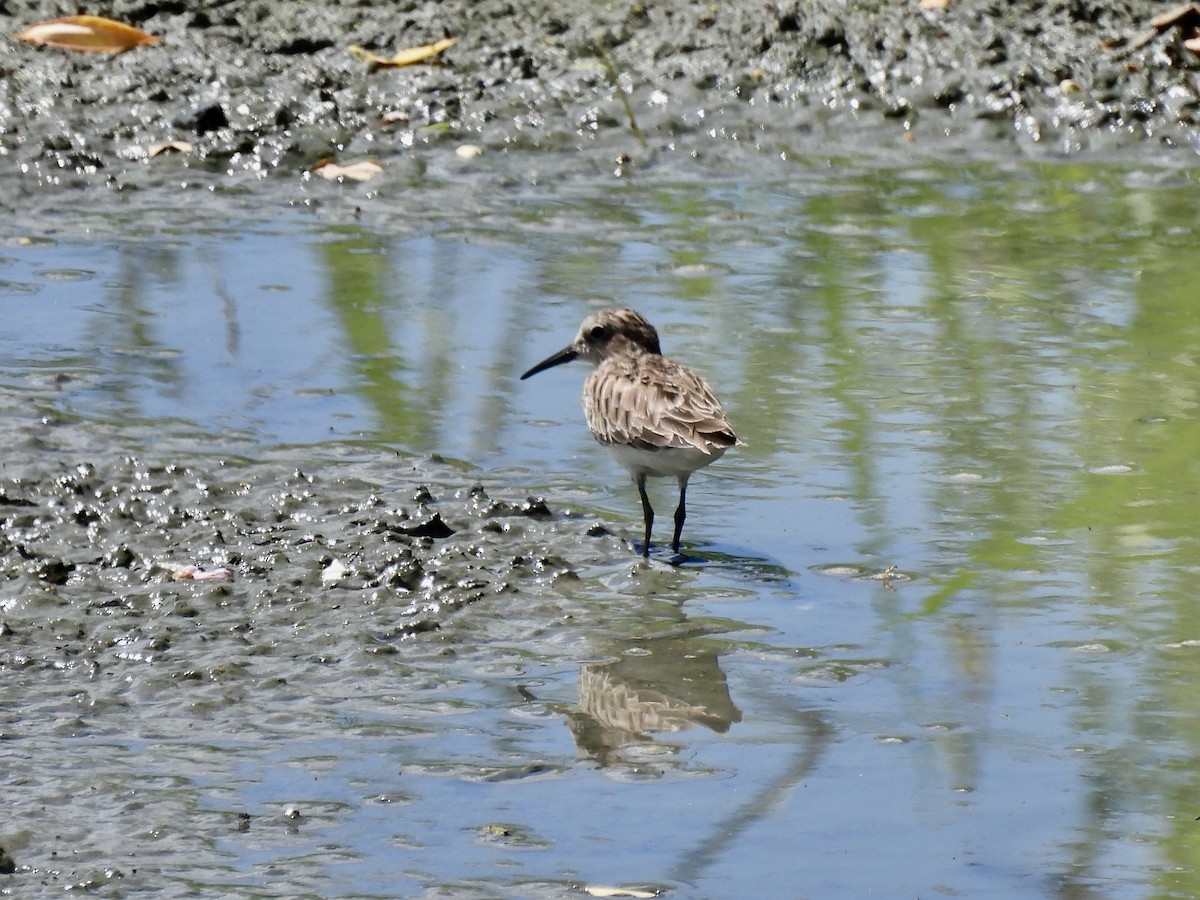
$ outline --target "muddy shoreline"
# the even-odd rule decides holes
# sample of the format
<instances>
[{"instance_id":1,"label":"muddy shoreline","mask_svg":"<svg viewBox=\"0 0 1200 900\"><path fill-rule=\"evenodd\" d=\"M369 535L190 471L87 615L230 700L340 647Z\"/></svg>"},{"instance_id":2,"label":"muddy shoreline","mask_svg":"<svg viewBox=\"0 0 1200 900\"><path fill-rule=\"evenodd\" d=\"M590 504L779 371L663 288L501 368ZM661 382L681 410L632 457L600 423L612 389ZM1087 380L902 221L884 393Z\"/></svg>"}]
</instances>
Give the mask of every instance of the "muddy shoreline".
<instances>
[{"instance_id":1,"label":"muddy shoreline","mask_svg":"<svg viewBox=\"0 0 1200 900\"><path fill-rule=\"evenodd\" d=\"M193 9L188 3L117 1L95 11L139 26L162 40L115 57L32 47L10 38L1 43L0 164L14 214L33 196L46 203L46 189L77 184L105 189L76 200L192 188L258 192L263 203L305 201L310 167L322 159L378 159L386 168L373 193L434 182L527 181L651 173L760 171L767 162L802 154L871 154L898 162L916 155L1100 157L1191 166L1200 128L1199 57L1184 46L1200 15L1155 28L1151 20L1167 6L1149 2L978 3L952 0L942 9L924 10L915 3L737 4L718 7L702 2L610 4L494 1L396 4L385 16L370 2L295 4L266 0L239 0ZM436 64L374 71L346 50L356 44L383 54L448 36L458 39ZM5 32L66 12L58 3L9 2L0 7ZM162 141L187 141L191 152L147 160L147 147ZM484 149L486 156L466 161L454 152L464 144Z\"/></svg>"},{"instance_id":2,"label":"muddy shoreline","mask_svg":"<svg viewBox=\"0 0 1200 900\"><path fill-rule=\"evenodd\" d=\"M267 608L312 594L344 593L347 600L390 609L390 624L378 627L372 639L382 648L408 636L436 630L447 616L481 599L520 590L522 583L545 585L576 575L567 560L547 555L544 548L562 539L620 555L624 542L593 520L533 496L501 495L496 481L458 461L395 454L383 448L247 447L247 454L204 452L182 434L174 451L161 423L120 427L60 416L45 397L41 415L29 413L36 391L14 393L0 387L0 416L8 425L4 452L0 459L0 556L6 597L0 669L46 664L36 651L47 605L91 622L141 616L208 593ZM97 641L80 631L77 638L57 647L75 665L98 665L89 654L119 650L118 658L128 660L131 641ZM228 577L203 577L223 569Z\"/></svg>"}]
</instances>

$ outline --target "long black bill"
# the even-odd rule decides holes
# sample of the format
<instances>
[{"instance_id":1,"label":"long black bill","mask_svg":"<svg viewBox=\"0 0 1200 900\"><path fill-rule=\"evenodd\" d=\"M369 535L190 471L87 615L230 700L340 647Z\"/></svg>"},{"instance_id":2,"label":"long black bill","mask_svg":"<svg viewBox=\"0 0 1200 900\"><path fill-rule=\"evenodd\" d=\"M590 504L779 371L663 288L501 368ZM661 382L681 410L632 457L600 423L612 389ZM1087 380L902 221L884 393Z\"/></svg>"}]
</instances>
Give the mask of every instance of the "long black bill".
<instances>
[{"instance_id":1,"label":"long black bill","mask_svg":"<svg viewBox=\"0 0 1200 900\"><path fill-rule=\"evenodd\" d=\"M577 358L578 352L570 346L539 363L520 376L520 380L524 380L536 374L545 370L571 361Z\"/></svg>"}]
</instances>

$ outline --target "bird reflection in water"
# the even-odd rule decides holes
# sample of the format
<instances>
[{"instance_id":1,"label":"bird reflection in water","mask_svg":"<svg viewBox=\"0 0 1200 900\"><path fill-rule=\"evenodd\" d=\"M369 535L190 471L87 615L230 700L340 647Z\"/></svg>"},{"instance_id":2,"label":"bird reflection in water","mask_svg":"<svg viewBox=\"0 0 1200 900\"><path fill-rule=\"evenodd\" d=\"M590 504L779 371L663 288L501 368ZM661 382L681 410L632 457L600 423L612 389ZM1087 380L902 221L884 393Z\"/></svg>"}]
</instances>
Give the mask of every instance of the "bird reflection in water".
<instances>
[{"instance_id":1,"label":"bird reflection in water","mask_svg":"<svg viewBox=\"0 0 1200 900\"><path fill-rule=\"evenodd\" d=\"M677 733L698 725L723 734L743 716L732 700L716 650L698 646L695 637L654 641L626 652L617 660L584 665L579 676L579 706L569 715L567 721L581 755L605 765L622 762L620 749L652 743L651 734Z\"/></svg>"}]
</instances>

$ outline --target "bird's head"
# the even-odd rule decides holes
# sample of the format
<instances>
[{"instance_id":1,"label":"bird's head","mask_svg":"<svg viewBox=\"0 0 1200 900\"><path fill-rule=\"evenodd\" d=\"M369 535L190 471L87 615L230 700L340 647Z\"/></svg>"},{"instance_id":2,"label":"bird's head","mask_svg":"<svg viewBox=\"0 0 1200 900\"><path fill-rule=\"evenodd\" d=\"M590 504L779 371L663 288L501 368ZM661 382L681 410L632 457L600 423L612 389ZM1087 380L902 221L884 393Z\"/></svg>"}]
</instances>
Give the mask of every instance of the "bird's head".
<instances>
[{"instance_id":1,"label":"bird's head","mask_svg":"<svg viewBox=\"0 0 1200 900\"><path fill-rule=\"evenodd\" d=\"M661 356L661 350L658 335L653 326L639 313L629 308L605 309L590 315L584 320L574 341L570 346L549 357L533 367L521 376L522 380L547 369L580 358L596 366L613 355L643 352Z\"/></svg>"}]
</instances>

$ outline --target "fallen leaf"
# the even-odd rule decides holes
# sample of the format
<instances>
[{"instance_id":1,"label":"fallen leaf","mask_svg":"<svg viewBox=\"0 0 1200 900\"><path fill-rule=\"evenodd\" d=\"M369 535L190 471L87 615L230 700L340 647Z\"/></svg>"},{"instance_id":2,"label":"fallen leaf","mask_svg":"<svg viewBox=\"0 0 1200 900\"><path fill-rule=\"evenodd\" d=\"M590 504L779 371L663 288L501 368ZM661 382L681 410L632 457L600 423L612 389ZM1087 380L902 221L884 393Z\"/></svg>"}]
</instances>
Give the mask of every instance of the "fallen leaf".
<instances>
[{"instance_id":1,"label":"fallen leaf","mask_svg":"<svg viewBox=\"0 0 1200 900\"><path fill-rule=\"evenodd\" d=\"M388 60L358 45L352 45L347 48L349 53L357 58L374 66L384 66L388 65Z\"/></svg>"},{"instance_id":2,"label":"fallen leaf","mask_svg":"<svg viewBox=\"0 0 1200 900\"><path fill-rule=\"evenodd\" d=\"M194 148L190 142L179 140L149 144L146 149L148 159L168 151L184 153L190 153Z\"/></svg>"},{"instance_id":3,"label":"fallen leaf","mask_svg":"<svg viewBox=\"0 0 1200 900\"><path fill-rule=\"evenodd\" d=\"M101 17L82 15L50 20L32 25L15 36L19 39L31 44L82 51L120 53L135 47L159 42L160 38L123 23Z\"/></svg>"},{"instance_id":4,"label":"fallen leaf","mask_svg":"<svg viewBox=\"0 0 1200 900\"><path fill-rule=\"evenodd\" d=\"M1149 44L1159 35L1173 29L1178 29L1185 44L1200 37L1200 7L1195 3L1185 3L1162 12L1150 19L1150 28L1129 41L1129 50L1134 51L1139 50Z\"/></svg>"},{"instance_id":5,"label":"fallen leaf","mask_svg":"<svg viewBox=\"0 0 1200 900\"><path fill-rule=\"evenodd\" d=\"M1194 3L1186 3L1158 15L1151 20L1151 25L1160 32L1174 28L1177 29L1183 45L1186 49L1194 53L1200 53L1200 6Z\"/></svg>"},{"instance_id":6,"label":"fallen leaf","mask_svg":"<svg viewBox=\"0 0 1200 900\"><path fill-rule=\"evenodd\" d=\"M344 166L329 159L325 159L312 166L311 170L328 180L348 179L363 182L368 181L383 171L383 167L377 162L366 160Z\"/></svg>"},{"instance_id":7,"label":"fallen leaf","mask_svg":"<svg viewBox=\"0 0 1200 900\"><path fill-rule=\"evenodd\" d=\"M348 51L357 58L375 67L398 67L410 65L425 61L449 48L458 41L454 38L445 38L434 43L402 50L390 57L383 57L357 45L349 46Z\"/></svg>"},{"instance_id":8,"label":"fallen leaf","mask_svg":"<svg viewBox=\"0 0 1200 900\"><path fill-rule=\"evenodd\" d=\"M187 565L179 567L169 567L172 572L173 580L215 581L220 580L227 580L232 577L232 573L229 569L222 567L206 570L194 565Z\"/></svg>"},{"instance_id":9,"label":"fallen leaf","mask_svg":"<svg viewBox=\"0 0 1200 900\"><path fill-rule=\"evenodd\" d=\"M1150 20L1150 24L1161 31L1178 25L1185 26L1190 24L1194 25L1200 22L1200 7L1193 3L1185 3L1157 15Z\"/></svg>"},{"instance_id":10,"label":"fallen leaf","mask_svg":"<svg viewBox=\"0 0 1200 900\"><path fill-rule=\"evenodd\" d=\"M439 54L455 44L457 39L451 38L446 38L433 43L411 48L397 52L388 62L393 66L404 66L420 62Z\"/></svg>"}]
</instances>

